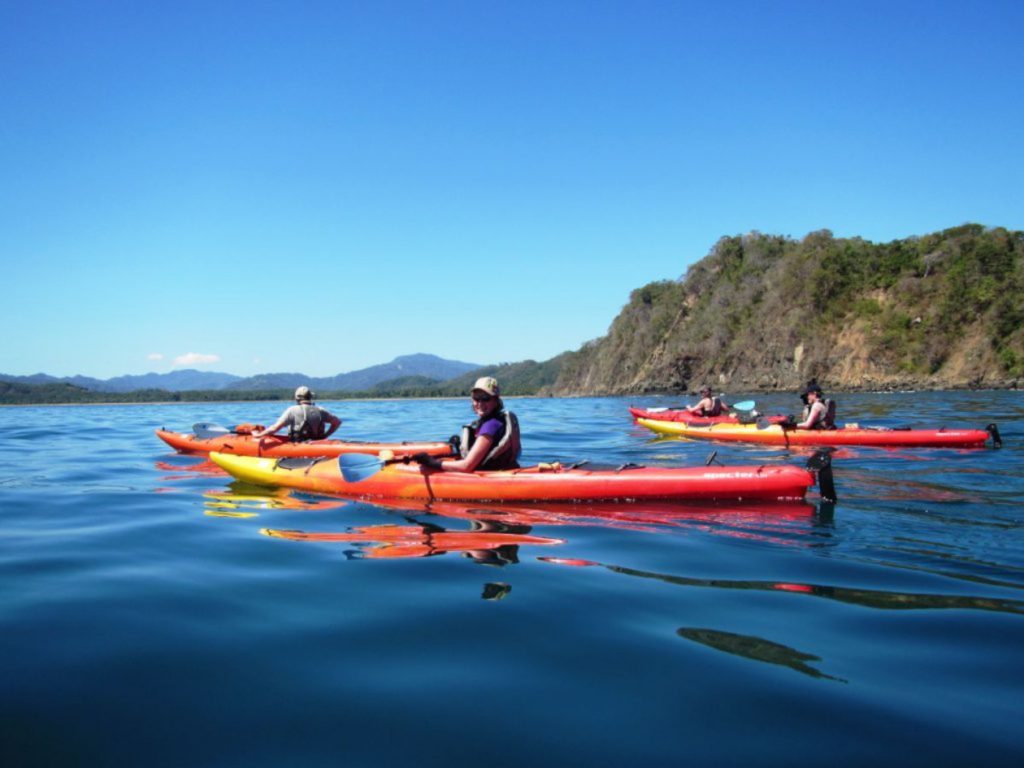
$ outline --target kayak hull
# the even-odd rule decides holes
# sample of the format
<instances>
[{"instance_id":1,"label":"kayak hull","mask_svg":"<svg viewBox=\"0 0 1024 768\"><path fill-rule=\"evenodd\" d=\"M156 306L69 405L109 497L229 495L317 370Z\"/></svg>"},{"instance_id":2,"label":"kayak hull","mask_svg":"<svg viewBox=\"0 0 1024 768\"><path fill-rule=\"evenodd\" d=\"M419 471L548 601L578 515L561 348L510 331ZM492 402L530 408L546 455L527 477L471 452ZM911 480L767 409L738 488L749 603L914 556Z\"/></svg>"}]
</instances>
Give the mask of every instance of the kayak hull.
<instances>
[{"instance_id":1,"label":"kayak hull","mask_svg":"<svg viewBox=\"0 0 1024 768\"><path fill-rule=\"evenodd\" d=\"M337 456L349 453L377 453L388 450L393 452L396 456L411 455L422 452L437 456L451 456L451 446L446 442L375 442L347 441L332 439L294 443L286 437L274 435L256 439L250 435L228 434L210 438L200 438L193 434L157 429L156 433L159 438L179 452L190 454L207 454L216 452L247 456L263 456L276 458Z\"/></svg>"},{"instance_id":2,"label":"kayak hull","mask_svg":"<svg viewBox=\"0 0 1024 768\"><path fill-rule=\"evenodd\" d=\"M906 430L845 427L833 430L810 430L784 429L776 424L761 428L756 425L732 424L718 424L702 426L668 421L640 418L636 422L660 435L670 435L698 439L783 445L814 446L936 447L961 448L984 447L991 435L988 431L976 429L910 429Z\"/></svg>"},{"instance_id":3,"label":"kayak hull","mask_svg":"<svg viewBox=\"0 0 1024 768\"><path fill-rule=\"evenodd\" d=\"M671 500L801 500L816 478L809 470L792 466L756 466L673 468L630 467L618 471L573 469L544 465L513 470L466 473L432 470L416 464L395 463L387 464L370 476L355 482L345 481L337 460L326 459L308 467L291 469L280 466L275 459L228 455L214 452L210 457L217 464L239 480L254 483L357 498L389 498L424 500L517 502L522 501L560 502Z\"/></svg>"}]
</instances>

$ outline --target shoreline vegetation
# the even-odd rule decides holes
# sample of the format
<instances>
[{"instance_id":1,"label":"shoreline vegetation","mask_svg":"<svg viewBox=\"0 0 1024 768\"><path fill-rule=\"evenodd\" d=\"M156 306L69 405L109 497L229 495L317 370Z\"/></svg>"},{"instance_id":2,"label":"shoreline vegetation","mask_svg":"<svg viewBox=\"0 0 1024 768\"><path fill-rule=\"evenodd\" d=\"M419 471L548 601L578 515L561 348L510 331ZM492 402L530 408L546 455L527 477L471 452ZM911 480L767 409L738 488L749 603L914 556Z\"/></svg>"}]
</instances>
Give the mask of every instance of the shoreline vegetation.
<instances>
[{"instance_id":1,"label":"shoreline vegetation","mask_svg":"<svg viewBox=\"0 0 1024 768\"><path fill-rule=\"evenodd\" d=\"M708 255L692 265L680 279L654 282L633 291L606 335L544 362L526 361L487 366L444 380L421 375L392 379L358 390L318 389L317 400L464 397L479 376L495 376L505 396L642 396L695 394L704 385L731 392L760 393L793 391L813 377L829 392L1018 390L1024 380L1024 232L971 223L939 232L876 245L860 238L836 238L825 229L799 239L758 233L721 238ZM145 389L117 393L84 388L67 382L34 384L0 378L0 405L290 401L300 378L284 389L279 378L272 387L176 391Z\"/></svg>"},{"instance_id":2,"label":"shoreline vegetation","mask_svg":"<svg viewBox=\"0 0 1024 768\"><path fill-rule=\"evenodd\" d=\"M181 405L206 402L220 404L241 403L292 402L293 396L291 389L271 393L233 393L197 391L165 392L159 397L138 399L139 392L117 393L89 392L99 397L79 400L50 400L32 399L30 394L25 400L1 399L0 407L60 406L65 407L85 406L160 405ZM845 387L829 390L834 394L855 393L897 394L916 392L1020 391L1019 381L1001 383L988 383L976 386L946 387L937 386ZM438 394L420 394L416 393L388 394L337 392L317 393L316 402L402 400L432 400L461 399L468 395L468 388L465 392ZM697 397L700 390L653 391L611 394L581 394L523 393L502 395L510 399L523 399L559 397L577 398L596 397L634 397L638 399L653 397ZM793 392L794 388L755 389L733 387L734 391L747 395L761 395ZM152 397L152 393L147 391L146 395Z\"/></svg>"}]
</instances>

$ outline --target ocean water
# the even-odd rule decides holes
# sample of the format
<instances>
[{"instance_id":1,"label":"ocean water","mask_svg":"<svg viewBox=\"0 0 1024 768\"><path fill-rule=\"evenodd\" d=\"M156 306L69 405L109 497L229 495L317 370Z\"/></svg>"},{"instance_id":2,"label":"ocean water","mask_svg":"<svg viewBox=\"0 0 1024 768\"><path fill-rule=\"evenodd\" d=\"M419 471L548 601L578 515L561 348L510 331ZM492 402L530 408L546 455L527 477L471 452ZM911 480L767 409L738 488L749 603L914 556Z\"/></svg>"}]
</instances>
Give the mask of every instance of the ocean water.
<instances>
[{"instance_id":1,"label":"ocean water","mask_svg":"<svg viewBox=\"0 0 1024 768\"><path fill-rule=\"evenodd\" d=\"M1024 394L1013 392L840 395L840 421L954 427L999 423L1005 445L1001 450L843 449L834 460L839 502L742 506L600 505L581 507L375 504L261 489L235 483L200 458L176 455L152 434L159 427L186 430L195 422L273 421L282 403L0 408L0 760L4 766L67 765L223 766L538 765L1022 765L1024 757ZM593 464L695 465L710 457L727 464L805 463L807 451L658 439L631 423L626 405L672 405L670 398L509 399L523 426L524 461L589 459ZM467 400L322 402L345 419L341 437L385 440L446 438L471 417ZM733 393L769 413L794 411L796 398Z\"/></svg>"}]
</instances>

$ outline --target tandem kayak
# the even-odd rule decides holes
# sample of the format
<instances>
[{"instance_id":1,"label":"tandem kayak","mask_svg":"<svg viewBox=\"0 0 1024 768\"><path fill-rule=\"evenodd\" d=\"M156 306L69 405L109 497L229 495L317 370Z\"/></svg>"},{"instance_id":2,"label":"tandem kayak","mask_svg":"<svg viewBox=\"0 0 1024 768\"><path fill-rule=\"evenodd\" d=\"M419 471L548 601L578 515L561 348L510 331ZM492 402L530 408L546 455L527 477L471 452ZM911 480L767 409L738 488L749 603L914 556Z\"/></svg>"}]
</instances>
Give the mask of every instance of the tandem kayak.
<instances>
[{"instance_id":1,"label":"tandem kayak","mask_svg":"<svg viewBox=\"0 0 1024 768\"><path fill-rule=\"evenodd\" d=\"M650 468L628 465L616 470L591 470L547 464L512 470L466 472L444 472L397 460L351 454L315 461L246 457L213 452L209 458L237 479L247 482L357 498L396 498L400 499L503 502L536 501L563 502L673 500L801 500L816 480L816 473L796 466L711 466L695 468ZM822 487L831 487L831 468L826 479L822 469Z\"/></svg>"},{"instance_id":2,"label":"tandem kayak","mask_svg":"<svg viewBox=\"0 0 1024 768\"><path fill-rule=\"evenodd\" d=\"M659 434L711 440L785 445L828 446L927 447L966 448L984 447L990 438L996 447L1002 445L997 426L991 423L986 429L922 429L844 426L833 430L800 430L776 424L726 424L696 425L677 422L638 418L637 423Z\"/></svg>"},{"instance_id":3,"label":"tandem kayak","mask_svg":"<svg viewBox=\"0 0 1024 768\"><path fill-rule=\"evenodd\" d=\"M629 411L635 420L642 418L661 421L678 422L706 426L719 423L734 424L743 423L738 413L732 412L718 416L700 416L683 409L663 408L652 408L648 409L629 407ZM766 417L770 423L780 423L786 420L788 416L780 415ZM756 420L750 419L751 424Z\"/></svg>"},{"instance_id":4,"label":"tandem kayak","mask_svg":"<svg viewBox=\"0 0 1024 768\"><path fill-rule=\"evenodd\" d=\"M446 442L368 442L331 439L293 443L286 437L278 435L255 438L250 435L232 432L204 437L191 433L184 433L159 429L155 431L159 438L179 452L191 454L206 454L214 452L247 456L290 457L308 457L337 456L348 453L377 453L388 449L397 455L410 455L421 452L437 456L452 456L452 446Z\"/></svg>"}]
</instances>

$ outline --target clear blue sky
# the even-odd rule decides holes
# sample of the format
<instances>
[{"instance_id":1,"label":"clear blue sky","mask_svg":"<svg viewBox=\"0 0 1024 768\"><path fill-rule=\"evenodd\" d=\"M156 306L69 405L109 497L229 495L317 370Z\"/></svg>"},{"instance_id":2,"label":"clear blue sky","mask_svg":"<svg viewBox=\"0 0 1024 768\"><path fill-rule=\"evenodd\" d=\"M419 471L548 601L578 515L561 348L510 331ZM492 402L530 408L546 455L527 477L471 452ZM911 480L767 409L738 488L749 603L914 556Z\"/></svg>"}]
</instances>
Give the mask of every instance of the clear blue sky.
<instances>
[{"instance_id":1,"label":"clear blue sky","mask_svg":"<svg viewBox=\"0 0 1024 768\"><path fill-rule=\"evenodd\" d=\"M1024 2L479 2L340 2L181 2L0 0L0 260L6 317L0 340L0 373L107 376L190 367L240 374L286 371L329 376L421 351L475 363L546 359L602 335L635 288L654 280L678 278L721 237L755 230L799 238L816 229L883 242L971 222L1024 230Z\"/></svg>"}]
</instances>

